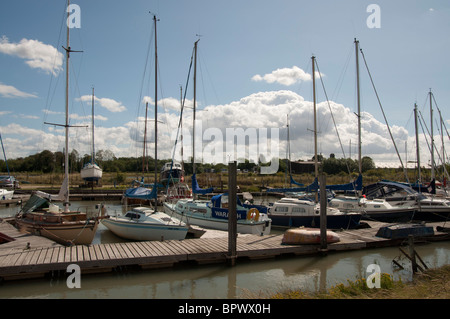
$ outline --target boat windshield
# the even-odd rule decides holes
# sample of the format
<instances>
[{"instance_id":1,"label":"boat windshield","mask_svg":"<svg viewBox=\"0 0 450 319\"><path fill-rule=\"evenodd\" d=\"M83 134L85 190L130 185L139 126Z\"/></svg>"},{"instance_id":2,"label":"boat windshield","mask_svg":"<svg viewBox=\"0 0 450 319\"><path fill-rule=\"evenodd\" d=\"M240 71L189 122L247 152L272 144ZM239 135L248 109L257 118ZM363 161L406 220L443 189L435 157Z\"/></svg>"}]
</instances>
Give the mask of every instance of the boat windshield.
<instances>
[{"instance_id":1,"label":"boat windshield","mask_svg":"<svg viewBox=\"0 0 450 319\"><path fill-rule=\"evenodd\" d=\"M127 212L125 216L126 217L132 219L138 219L142 216L140 214L132 212Z\"/></svg>"}]
</instances>

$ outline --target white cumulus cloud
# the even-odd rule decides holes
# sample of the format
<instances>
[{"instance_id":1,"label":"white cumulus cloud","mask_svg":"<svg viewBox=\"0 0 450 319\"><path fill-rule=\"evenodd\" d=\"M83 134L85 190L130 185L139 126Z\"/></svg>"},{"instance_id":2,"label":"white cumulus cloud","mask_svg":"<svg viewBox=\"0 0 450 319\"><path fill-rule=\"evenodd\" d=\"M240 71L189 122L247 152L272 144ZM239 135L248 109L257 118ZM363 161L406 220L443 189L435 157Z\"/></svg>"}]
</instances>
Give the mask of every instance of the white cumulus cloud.
<instances>
[{"instance_id":1,"label":"white cumulus cloud","mask_svg":"<svg viewBox=\"0 0 450 319\"><path fill-rule=\"evenodd\" d=\"M37 98L36 94L32 94L21 91L13 86L7 85L0 83L0 95L7 98Z\"/></svg>"},{"instance_id":2,"label":"white cumulus cloud","mask_svg":"<svg viewBox=\"0 0 450 319\"><path fill-rule=\"evenodd\" d=\"M275 70L270 73L266 74L262 76L258 74L252 77L252 81L264 81L268 83L278 83L287 86L289 86L299 82L307 82L312 80L312 75L306 72L297 66L293 66L292 68L283 68ZM316 72L316 76L320 76L318 72Z\"/></svg>"},{"instance_id":3,"label":"white cumulus cloud","mask_svg":"<svg viewBox=\"0 0 450 319\"><path fill-rule=\"evenodd\" d=\"M123 112L127 110L127 109L122 103L109 98L99 98L94 96L94 102L99 104L101 107L105 108L109 111L114 113L119 112ZM91 95L84 95L76 100L80 100L84 102L89 102L93 99Z\"/></svg>"},{"instance_id":4,"label":"white cumulus cloud","mask_svg":"<svg viewBox=\"0 0 450 319\"><path fill-rule=\"evenodd\" d=\"M5 35L0 38L0 52L6 54L19 57L26 60L26 64L33 68L42 69L47 73L51 73L56 76L62 69L63 62L64 58L63 54L54 47L37 40L27 39L23 39L18 43L11 43Z\"/></svg>"}]
</instances>

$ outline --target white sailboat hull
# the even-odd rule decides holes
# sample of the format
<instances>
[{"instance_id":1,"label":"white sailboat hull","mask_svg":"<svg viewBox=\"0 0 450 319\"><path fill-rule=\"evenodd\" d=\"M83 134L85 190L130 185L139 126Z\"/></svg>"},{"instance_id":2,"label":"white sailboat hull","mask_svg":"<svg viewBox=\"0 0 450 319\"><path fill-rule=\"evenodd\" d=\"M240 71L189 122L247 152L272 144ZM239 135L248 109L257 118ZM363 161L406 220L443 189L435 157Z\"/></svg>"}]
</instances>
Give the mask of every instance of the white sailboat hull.
<instances>
[{"instance_id":1,"label":"white sailboat hull","mask_svg":"<svg viewBox=\"0 0 450 319\"><path fill-rule=\"evenodd\" d=\"M4 189L0 189L0 200L8 200L12 199L14 192L14 191L10 190L12 191Z\"/></svg>"},{"instance_id":2,"label":"white sailboat hull","mask_svg":"<svg viewBox=\"0 0 450 319\"><path fill-rule=\"evenodd\" d=\"M175 216L181 220L185 221L189 224L211 229L221 230L224 231L228 231L228 219L221 219L209 217L206 215L200 216L200 214L184 214L175 209L175 205L167 203L164 203L164 209L166 213L170 215L175 214ZM268 219L266 220L251 222L239 220L237 222L237 232L245 234L266 235L270 234L271 228L271 221Z\"/></svg>"},{"instance_id":3,"label":"white sailboat hull","mask_svg":"<svg viewBox=\"0 0 450 319\"><path fill-rule=\"evenodd\" d=\"M97 181L101 179L102 177L102 170L98 165L89 163L84 166L81 170L81 178L86 181Z\"/></svg>"},{"instance_id":4,"label":"white sailboat hull","mask_svg":"<svg viewBox=\"0 0 450 319\"><path fill-rule=\"evenodd\" d=\"M188 227L184 225L163 225L143 223L122 220L118 218L111 217L102 221L105 226L116 235L122 238L131 240L144 241L176 240L182 240L187 236Z\"/></svg>"}]
</instances>

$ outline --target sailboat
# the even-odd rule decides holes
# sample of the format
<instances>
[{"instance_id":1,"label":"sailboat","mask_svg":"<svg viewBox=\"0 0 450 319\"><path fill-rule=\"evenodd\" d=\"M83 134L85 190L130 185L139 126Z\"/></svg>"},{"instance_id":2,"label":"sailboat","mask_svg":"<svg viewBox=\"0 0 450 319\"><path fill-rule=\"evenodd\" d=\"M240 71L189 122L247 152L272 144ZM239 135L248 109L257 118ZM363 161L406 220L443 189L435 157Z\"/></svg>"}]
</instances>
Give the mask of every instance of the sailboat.
<instances>
[{"instance_id":1,"label":"sailboat","mask_svg":"<svg viewBox=\"0 0 450 319\"><path fill-rule=\"evenodd\" d=\"M123 238L131 240L180 240L186 237L189 227L183 222L163 212L159 212L152 208L148 207L140 206L127 211L124 216L110 216L110 218L102 221L103 225L116 235ZM130 188L125 191L124 197L127 202L129 198L141 201L146 201L155 200L155 207L156 205L158 187L163 185L157 185L157 169L156 171L157 147L156 142L157 136L157 68L155 71L155 182L151 189L146 187L143 176L138 187ZM146 103L146 109L144 139L144 145L143 162L145 164L146 142L147 112L148 108L148 103ZM155 67L158 65L157 58L156 25L157 19L154 15L155 45ZM143 170L145 166L143 163Z\"/></svg>"},{"instance_id":2,"label":"sailboat","mask_svg":"<svg viewBox=\"0 0 450 319\"><path fill-rule=\"evenodd\" d=\"M273 227L320 227L320 205L318 202L319 191L318 175L317 133L317 128L315 82L315 58L313 55L312 60L313 94L314 117L315 173L315 179L313 183L305 187L298 187L293 191L300 192L304 192L308 193L314 191L315 193L315 198L313 201L286 197L275 202L268 212L268 215L272 220ZM342 212L338 209L326 206L326 210L327 228L338 229L343 229L354 228L358 226L361 218L361 214L356 212L347 213Z\"/></svg>"},{"instance_id":3,"label":"sailboat","mask_svg":"<svg viewBox=\"0 0 450 319\"><path fill-rule=\"evenodd\" d=\"M228 207L229 205L228 194L221 194L213 196L210 200L201 200L196 197L200 194L205 195L213 192L213 188L203 189L199 187L196 176L195 159L195 131L193 133L192 161L193 167L192 186L193 198L183 198L174 203L164 202L164 208L167 214L174 214L179 218L191 225L221 230L228 230ZM243 204L238 199L237 204L237 232L241 233L264 234L269 234L271 229L271 221L267 214L265 207L259 207ZM193 54L194 60L194 84L193 115L193 130L195 130L196 94L196 81L197 47L199 40L194 43L194 50Z\"/></svg>"},{"instance_id":4,"label":"sailboat","mask_svg":"<svg viewBox=\"0 0 450 319\"><path fill-rule=\"evenodd\" d=\"M92 88L92 141L91 160L83 166L83 167L80 172L81 176L82 179L86 182L91 183L96 182L98 185L98 181L102 178L102 170L95 161L95 157L94 134L94 88Z\"/></svg>"},{"instance_id":5,"label":"sailboat","mask_svg":"<svg viewBox=\"0 0 450 319\"><path fill-rule=\"evenodd\" d=\"M340 195L331 199L328 205L333 208L339 209L340 211L349 213L352 212L357 212L362 214L362 219L366 219L387 222L399 222L410 221L414 213L414 208L410 206L400 207L395 207L383 199L377 199L375 200L360 196L363 189L362 182L362 171L361 128L360 103L359 59L359 41L354 39L355 48L357 91L357 102L358 112L357 116L358 120L358 152L359 174L358 179L352 183L340 185L331 185L328 189L344 191L353 191L355 196L346 196Z\"/></svg>"},{"instance_id":6,"label":"sailboat","mask_svg":"<svg viewBox=\"0 0 450 319\"><path fill-rule=\"evenodd\" d=\"M4 187L12 188L12 190L11 190L4 188L0 188L0 200L11 200L14 194L14 190L13 190L16 186L14 182L15 179L10 175L9 169L6 156L5 150L3 144L2 138L0 133L0 139L4 156L7 170L8 171L8 175L4 176L0 176L0 185Z\"/></svg>"},{"instance_id":7,"label":"sailboat","mask_svg":"<svg viewBox=\"0 0 450 319\"><path fill-rule=\"evenodd\" d=\"M43 236L65 245L91 244L96 232L100 219L105 217L105 209L103 205L99 206L99 210L97 214L69 210L69 159L68 155L69 137L69 115L68 108L69 60L71 52L80 52L71 50L69 43L69 27L67 27L67 48L64 48L66 52L66 85L65 108L66 113L65 120L65 125L50 123L45 123L65 127L65 176L58 195L52 195L39 191L32 195L24 206L15 217L16 226L21 230L37 235ZM64 209L52 203L53 200L59 200L63 201Z\"/></svg>"}]
</instances>

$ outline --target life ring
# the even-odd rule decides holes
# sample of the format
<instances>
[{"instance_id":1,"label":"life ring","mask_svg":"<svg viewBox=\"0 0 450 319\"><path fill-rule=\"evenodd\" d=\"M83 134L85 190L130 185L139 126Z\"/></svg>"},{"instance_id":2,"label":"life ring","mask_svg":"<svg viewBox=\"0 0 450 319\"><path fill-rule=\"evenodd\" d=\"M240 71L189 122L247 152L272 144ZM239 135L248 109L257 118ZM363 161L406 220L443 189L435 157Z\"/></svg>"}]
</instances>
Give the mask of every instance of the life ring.
<instances>
[{"instance_id":1,"label":"life ring","mask_svg":"<svg viewBox=\"0 0 450 319\"><path fill-rule=\"evenodd\" d=\"M258 221L259 219L259 215L260 213L258 209L256 208L252 208L248 210L247 215L247 220L251 220Z\"/></svg>"}]
</instances>

